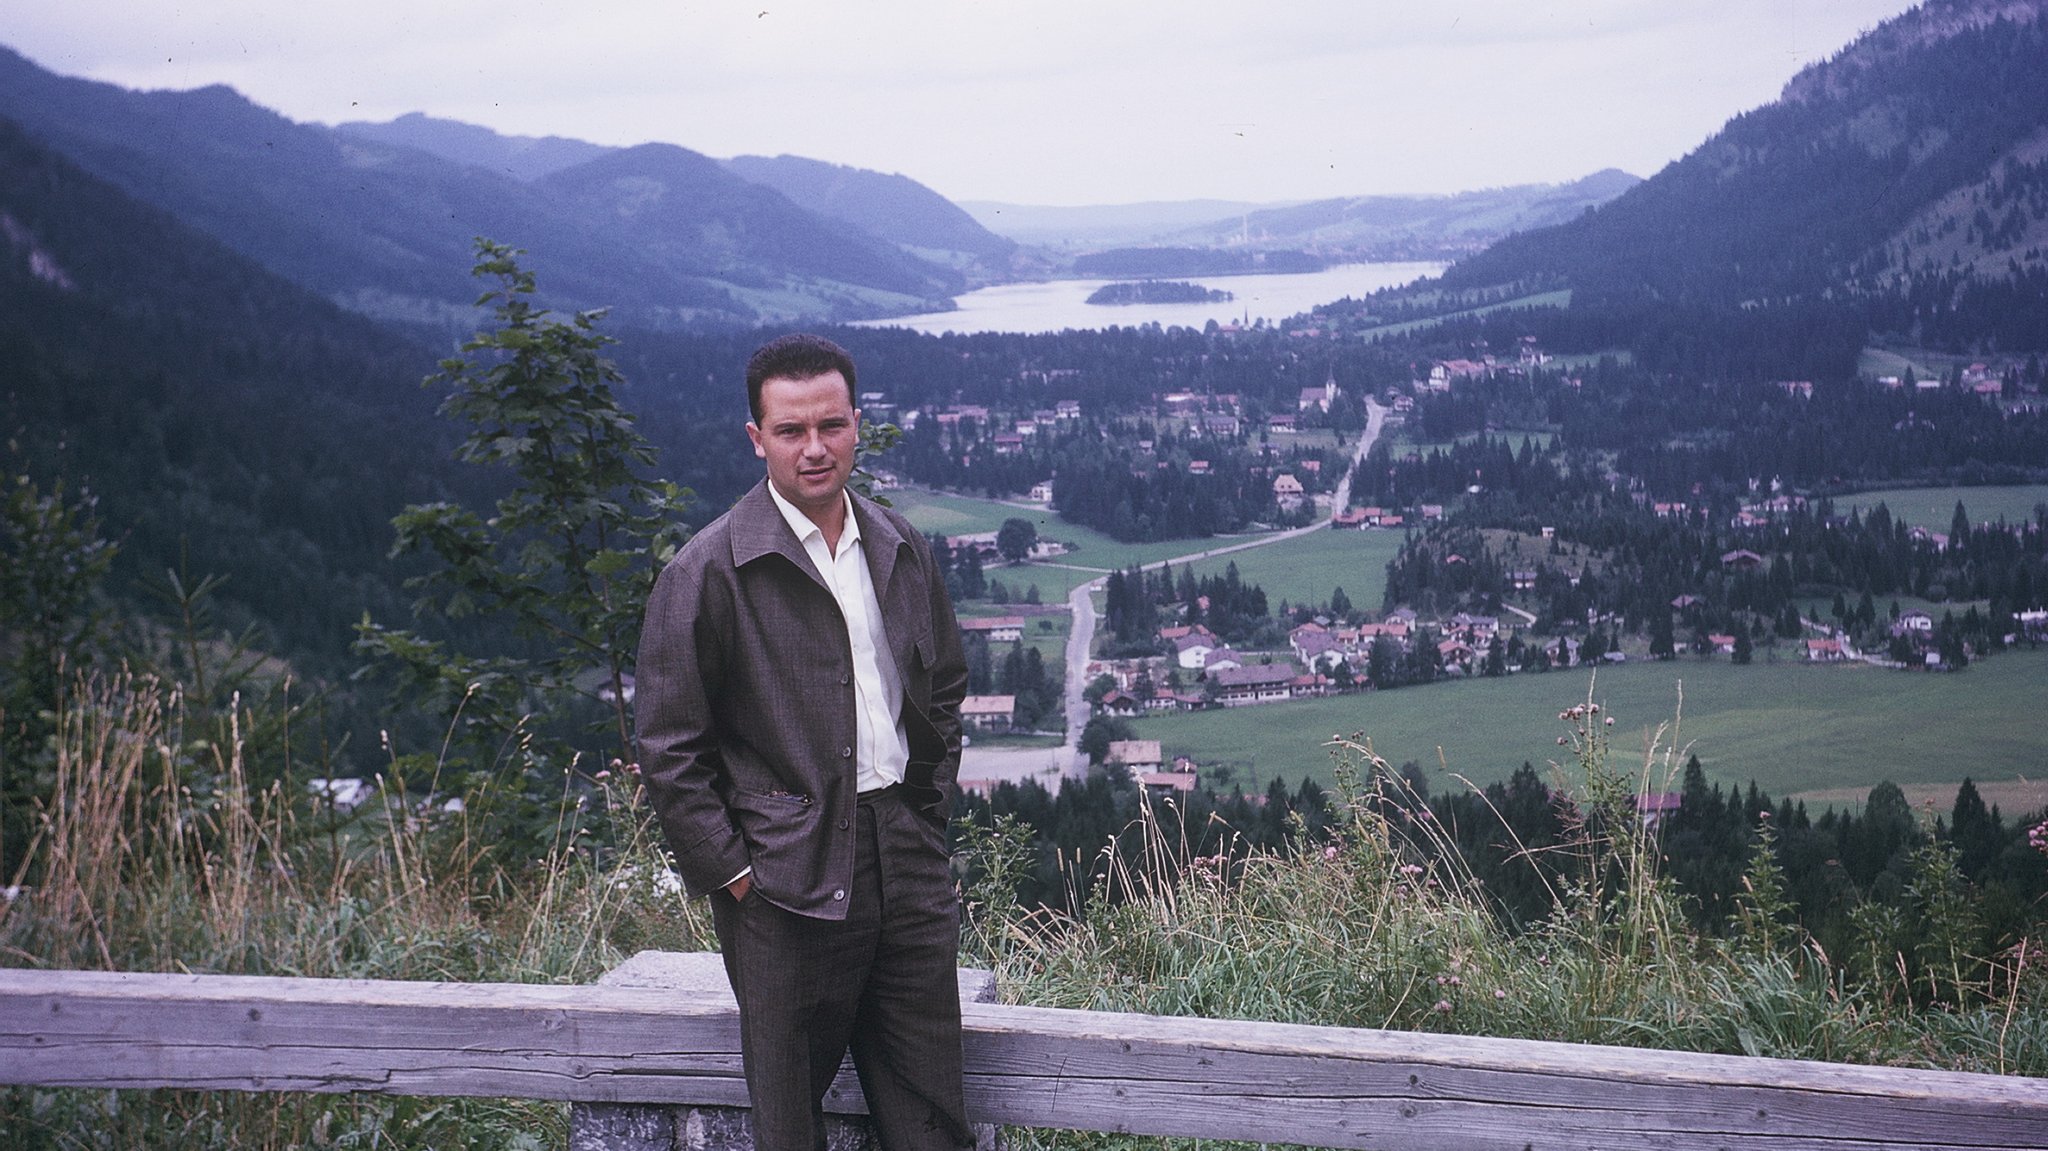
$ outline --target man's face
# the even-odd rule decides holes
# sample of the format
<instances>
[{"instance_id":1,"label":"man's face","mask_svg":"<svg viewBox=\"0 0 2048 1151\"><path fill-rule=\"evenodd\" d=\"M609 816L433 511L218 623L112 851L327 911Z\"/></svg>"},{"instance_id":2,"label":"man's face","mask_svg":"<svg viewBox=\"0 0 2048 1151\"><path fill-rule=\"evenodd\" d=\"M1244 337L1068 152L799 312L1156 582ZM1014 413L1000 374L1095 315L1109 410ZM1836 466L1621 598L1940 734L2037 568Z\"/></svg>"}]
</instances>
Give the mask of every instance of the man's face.
<instances>
[{"instance_id":1,"label":"man's face","mask_svg":"<svg viewBox=\"0 0 2048 1151\"><path fill-rule=\"evenodd\" d=\"M766 462L769 479L782 496L814 519L838 505L852 471L858 443L859 414L851 403L845 379L838 371L806 379L772 378L763 383L760 393L761 419L746 426L757 456Z\"/></svg>"}]
</instances>

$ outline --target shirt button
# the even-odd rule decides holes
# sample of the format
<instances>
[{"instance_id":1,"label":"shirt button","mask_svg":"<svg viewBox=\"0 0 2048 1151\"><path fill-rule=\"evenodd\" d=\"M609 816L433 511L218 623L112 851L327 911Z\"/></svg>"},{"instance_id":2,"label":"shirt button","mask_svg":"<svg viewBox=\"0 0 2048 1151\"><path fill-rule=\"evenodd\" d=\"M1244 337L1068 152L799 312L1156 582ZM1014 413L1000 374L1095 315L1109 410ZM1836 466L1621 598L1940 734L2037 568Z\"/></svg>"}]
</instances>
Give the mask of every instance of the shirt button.
<instances>
[{"instance_id":1,"label":"shirt button","mask_svg":"<svg viewBox=\"0 0 2048 1151\"><path fill-rule=\"evenodd\" d=\"M850 758L853 754L853 750L850 745L842 747L842 758Z\"/></svg>"},{"instance_id":2,"label":"shirt button","mask_svg":"<svg viewBox=\"0 0 2048 1151\"><path fill-rule=\"evenodd\" d=\"M849 825L847 820L843 819L838 821L838 828L842 830L846 829Z\"/></svg>"},{"instance_id":3,"label":"shirt button","mask_svg":"<svg viewBox=\"0 0 2048 1151\"><path fill-rule=\"evenodd\" d=\"M851 684L851 676L848 674L842 674L839 682L843 685Z\"/></svg>"},{"instance_id":4,"label":"shirt button","mask_svg":"<svg viewBox=\"0 0 2048 1151\"><path fill-rule=\"evenodd\" d=\"M833 900L838 901L843 901L845 897L845 893L843 889L835 889L832 895Z\"/></svg>"}]
</instances>

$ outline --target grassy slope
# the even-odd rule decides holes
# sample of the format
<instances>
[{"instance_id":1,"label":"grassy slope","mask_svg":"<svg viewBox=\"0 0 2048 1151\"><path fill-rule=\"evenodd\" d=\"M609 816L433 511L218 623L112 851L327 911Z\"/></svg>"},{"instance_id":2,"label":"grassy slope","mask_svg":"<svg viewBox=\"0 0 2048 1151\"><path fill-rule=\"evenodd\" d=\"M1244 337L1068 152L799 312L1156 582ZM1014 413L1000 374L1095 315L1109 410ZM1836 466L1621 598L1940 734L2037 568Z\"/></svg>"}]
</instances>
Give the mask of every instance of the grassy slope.
<instances>
[{"instance_id":1,"label":"grassy slope","mask_svg":"<svg viewBox=\"0 0 2048 1151\"><path fill-rule=\"evenodd\" d=\"M1571 300L1571 291L1566 289L1533 294L1498 303L1448 313L1423 319L1385 324L1362 329L1356 333L1360 338L1371 339L1393 337L1456 319L1481 317L1501 310L1544 307L1569 308Z\"/></svg>"},{"instance_id":2,"label":"grassy slope","mask_svg":"<svg viewBox=\"0 0 2048 1151\"><path fill-rule=\"evenodd\" d=\"M1994 522L2001 519L2012 525L2033 519L2036 506L2048 502L2048 485L2013 485L2003 486L1911 488L1875 491L1834 498L1835 511L1845 515L1852 509L1870 510L1883 502L1895 519L1944 533L1950 528L1956 503L1961 501L1972 523Z\"/></svg>"},{"instance_id":3,"label":"grassy slope","mask_svg":"<svg viewBox=\"0 0 2048 1151\"><path fill-rule=\"evenodd\" d=\"M1242 582L1261 585L1273 610L1282 602L1326 605L1334 587L1341 586L1356 609L1378 612L1385 585L1386 566L1399 549L1404 534L1393 530L1318 531L1273 545L1197 562L1192 566L1197 575L1222 574L1228 563L1236 563Z\"/></svg>"},{"instance_id":4,"label":"grassy slope","mask_svg":"<svg viewBox=\"0 0 2048 1151\"><path fill-rule=\"evenodd\" d=\"M1683 682L1684 722L1679 737L1699 755L1711 778L1732 784L1755 780L1774 796L1830 788L1864 788L1885 778L1903 784L2048 775L2048 747L2040 735L2039 712L2048 695L2048 652L2021 651L1994 657L1955 675L1928 675L1855 667L1816 668L1787 663L1744 666L1686 658L1668 663L1635 663L1601 670L1594 695L1616 716L1615 751L1637 759L1644 731L1673 717ZM1541 766L1559 755L1557 711L1587 696L1587 673L1566 671L1142 720L1141 735L1162 740L1166 754L1190 754L1206 767L1228 764L1247 791L1276 777L1332 779L1322 739L1363 731L1390 762L1418 761L1431 770L1436 790L1459 786L1438 773L1438 747L1449 770L1481 784L1504 778L1524 760Z\"/></svg>"},{"instance_id":5,"label":"grassy slope","mask_svg":"<svg viewBox=\"0 0 2048 1151\"><path fill-rule=\"evenodd\" d=\"M1015 568L999 565L987 568L987 574L1018 590L1036 582L1046 603L1061 601L1074 584L1135 564L1150 566L1181 555L1223 545L1241 537L1125 544L1094 530L1062 521L1054 513L978 498L909 490L887 492L894 506L921 530L952 535L997 531L1007 517L1031 519L1043 538L1064 542L1075 548L1054 564L1033 564Z\"/></svg>"}]
</instances>

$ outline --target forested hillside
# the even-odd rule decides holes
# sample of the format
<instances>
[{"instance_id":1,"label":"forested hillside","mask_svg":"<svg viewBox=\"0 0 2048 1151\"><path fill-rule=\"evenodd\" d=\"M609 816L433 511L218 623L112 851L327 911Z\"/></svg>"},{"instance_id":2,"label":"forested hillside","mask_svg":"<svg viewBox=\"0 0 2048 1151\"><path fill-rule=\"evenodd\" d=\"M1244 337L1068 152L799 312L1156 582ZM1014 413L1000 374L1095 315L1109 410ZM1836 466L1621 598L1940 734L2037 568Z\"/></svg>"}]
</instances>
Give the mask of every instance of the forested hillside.
<instances>
[{"instance_id":1,"label":"forested hillside","mask_svg":"<svg viewBox=\"0 0 2048 1151\"><path fill-rule=\"evenodd\" d=\"M1370 196L1337 198L1250 212L1167 237L1182 242L1215 244L1242 243L1265 247L1298 246L1325 251L1342 251L1364 259L1445 258L1473 253L1510 234L1565 223L1641 182L1635 176L1610 168L1568 184L1514 186L1438 196Z\"/></svg>"},{"instance_id":2,"label":"forested hillside","mask_svg":"<svg viewBox=\"0 0 2048 1151\"><path fill-rule=\"evenodd\" d=\"M293 651L330 670L341 666L351 627L364 610L404 611L387 561L391 517L408 501L445 497L466 483L447 460L451 439L432 417L435 401L416 386L433 361L429 351L252 265L216 242L86 174L6 121L0 121L0 418L9 448L5 474L95 494L107 535L121 544L115 582L134 602L150 603L143 582L162 583L167 569L228 579L216 600L231 621L261 622L264 645Z\"/></svg>"},{"instance_id":3,"label":"forested hillside","mask_svg":"<svg viewBox=\"0 0 2048 1151\"><path fill-rule=\"evenodd\" d=\"M140 92L54 75L0 47L0 115L9 115L80 166L298 284L372 316L467 331L473 294L464 272L476 236L511 237L550 269L551 299L570 307L611 306L644 325L732 324L863 317L939 309L959 284L958 273L910 255L847 224L820 217L688 150L668 146L600 153L573 172L559 170L535 182L400 144L284 119L221 85L188 92Z\"/></svg>"},{"instance_id":4,"label":"forested hillside","mask_svg":"<svg viewBox=\"0 0 2048 1151\"><path fill-rule=\"evenodd\" d=\"M726 167L743 178L774 189L808 210L853 224L872 234L912 250L924 250L946 260L979 265L984 279L991 273L1005 273L1018 245L983 228L972 216L932 190L903 175L889 175L787 155L774 157L742 156L726 161Z\"/></svg>"},{"instance_id":5,"label":"forested hillside","mask_svg":"<svg viewBox=\"0 0 2048 1151\"><path fill-rule=\"evenodd\" d=\"M1682 160L1577 221L1512 237L1447 271L1444 286L1465 291L1496 285L1572 288L1574 309L1623 315L1636 330L1650 324L1647 309L1763 310L1785 306L1849 307L1874 330L1937 345L1986 343L2008 350L2048 347L2048 289L2042 243L2048 224L2042 157L2048 134L2048 5L1997 0L1929 0L1795 78L1780 100L1740 116Z\"/></svg>"},{"instance_id":6,"label":"forested hillside","mask_svg":"<svg viewBox=\"0 0 2048 1151\"><path fill-rule=\"evenodd\" d=\"M613 149L585 141L556 136L541 137L507 136L480 126L414 112L383 123L352 121L336 125L337 132L386 145L398 145L430 153L464 164L485 168L527 181L595 159Z\"/></svg>"}]
</instances>

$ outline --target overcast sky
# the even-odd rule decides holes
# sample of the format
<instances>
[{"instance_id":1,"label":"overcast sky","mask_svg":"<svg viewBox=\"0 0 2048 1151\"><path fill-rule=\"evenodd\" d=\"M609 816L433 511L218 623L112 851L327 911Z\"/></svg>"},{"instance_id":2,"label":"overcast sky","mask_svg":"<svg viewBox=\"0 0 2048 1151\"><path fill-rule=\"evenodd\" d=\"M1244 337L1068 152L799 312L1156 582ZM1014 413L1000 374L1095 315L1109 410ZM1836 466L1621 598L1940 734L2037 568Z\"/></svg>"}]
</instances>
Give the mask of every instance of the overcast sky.
<instances>
[{"instance_id":1,"label":"overcast sky","mask_svg":"<svg viewBox=\"0 0 2048 1151\"><path fill-rule=\"evenodd\" d=\"M226 84L297 121L385 120L416 110L522 135L558 134L614 145L664 140L716 156L788 153L910 176L953 199L1060 205L1213 198L1266 201L1380 193L1437 193L1576 178L1612 166L1646 177L1699 144L1731 116L1772 100L1792 74L1911 6L1907 0L1124 0L351 0L21 0L0 23L0 41L57 72L150 89Z\"/></svg>"}]
</instances>

